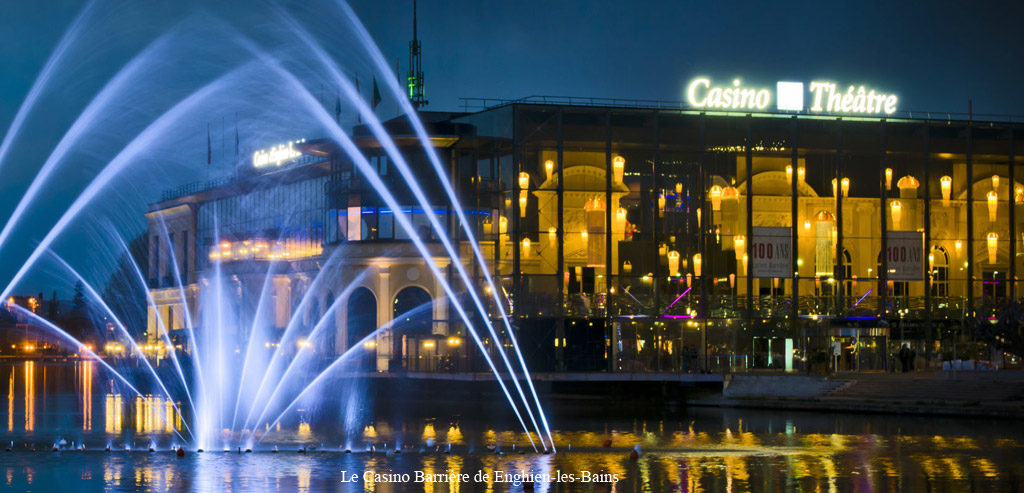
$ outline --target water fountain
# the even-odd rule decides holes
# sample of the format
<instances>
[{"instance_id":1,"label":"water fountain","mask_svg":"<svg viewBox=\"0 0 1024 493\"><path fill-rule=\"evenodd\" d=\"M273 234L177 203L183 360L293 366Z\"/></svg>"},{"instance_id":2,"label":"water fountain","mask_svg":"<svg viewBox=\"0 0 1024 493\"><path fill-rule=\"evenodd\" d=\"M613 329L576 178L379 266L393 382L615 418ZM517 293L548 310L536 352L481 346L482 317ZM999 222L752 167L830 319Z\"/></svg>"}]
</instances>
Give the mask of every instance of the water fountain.
<instances>
[{"instance_id":1,"label":"water fountain","mask_svg":"<svg viewBox=\"0 0 1024 493\"><path fill-rule=\"evenodd\" d=\"M174 138L184 122L231 98L226 95L261 78L264 87L288 96L291 112L296 109L339 147L388 206L457 312L534 450L554 450L554 440L495 283L466 216L425 129L376 45L349 6L342 3L328 7L337 9L343 27L355 41L352 51L367 59L416 132L472 248L473 261L481 267L505 332L499 335L447 229L434 215L426 214L432 234L439 239L458 275L451 284L434 260L431 251L388 185L381 181L359 147L314 95L308 73L324 72L324 79L337 86L346 105L354 108L402 174L419 207L433 207L385 127L362 97L344 69L300 22L283 8L271 7L283 30L312 58L302 62L315 68L304 71L279 51L214 18L205 26L244 50L235 63L207 83L194 88L128 138L121 148L86 184L0 290L0 298L7 298L42 262L53 261L67 277L81 282L89 299L98 306L127 348L136 368L116 367L89 349L82 352L85 357L99 361L103 368L151 407L154 394L167 401L184 421L173 430L177 438L200 450L255 448L301 401L316 400L315 392L345 374L348 361L380 330L400 330L388 322L320 369L309 351L289 349L299 341L315 344L329 328L327 322L358 282L350 283L310 328L299 322L302 313L323 282L330 265L345 256L344 246L333 250L301 299L269 358L260 348L271 339L263 324L274 261L268 269L259 298L252 304L253 314L242 318L228 309L230 297L220 262L203 272L198 313L185 312L188 352L171 350L162 370L145 355L129 329L91 283L71 263L55 251L55 242L101 200L112 193L121 175L133 171L148 150ZM118 98L145 75L164 66L183 37L173 27L124 64L85 107L46 158L0 232L0 250L10 246L19 227L87 135L113 116ZM24 123L67 57L66 52L89 25L92 5L84 8L49 59L0 144L0 166L4 165ZM85 345L53 323L28 310L13 308L76 351ZM158 306L146 286L142 266L132 265L133 280L151 308ZM346 408L345 425L356 426L360 395L354 394ZM170 252L176 286L183 299L186 290L174 251ZM499 350L495 361L480 336L487 335L500 348L507 339L510 350ZM175 348L162 317L158 315L159 335L167 348ZM108 231L127 252L127 246L112 223ZM230 338L239 334L248 337L239 352ZM464 307L462 295L467 294L472 304Z\"/></svg>"}]
</instances>

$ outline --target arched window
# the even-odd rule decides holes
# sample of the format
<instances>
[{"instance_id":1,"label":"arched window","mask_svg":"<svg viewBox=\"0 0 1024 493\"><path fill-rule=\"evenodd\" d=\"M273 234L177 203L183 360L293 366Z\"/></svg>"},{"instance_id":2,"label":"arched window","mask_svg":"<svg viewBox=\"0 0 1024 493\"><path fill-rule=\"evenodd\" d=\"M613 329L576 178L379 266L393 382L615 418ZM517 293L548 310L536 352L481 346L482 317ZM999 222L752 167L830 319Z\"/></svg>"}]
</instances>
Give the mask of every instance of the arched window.
<instances>
[{"instance_id":1,"label":"arched window","mask_svg":"<svg viewBox=\"0 0 1024 493\"><path fill-rule=\"evenodd\" d=\"M407 335L427 336L431 334L433 322L432 313L433 304L430 296L424 289L417 287L408 287L403 289L396 295L393 305L393 319L396 332Z\"/></svg>"},{"instance_id":2,"label":"arched window","mask_svg":"<svg viewBox=\"0 0 1024 493\"><path fill-rule=\"evenodd\" d=\"M377 302L372 292L364 286L356 289L350 294L347 304L346 329L346 351L362 352L362 356L352 356L353 360L358 361L359 369L371 371L375 369L376 350L376 338L371 336L376 330L378 326L377 317Z\"/></svg>"},{"instance_id":3,"label":"arched window","mask_svg":"<svg viewBox=\"0 0 1024 493\"><path fill-rule=\"evenodd\" d=\"M941 246L934 246L929 255L931 282L931 296L938 297L944 298L949 296L949 255L945 248Z\"/></svg>"}]
</instances>

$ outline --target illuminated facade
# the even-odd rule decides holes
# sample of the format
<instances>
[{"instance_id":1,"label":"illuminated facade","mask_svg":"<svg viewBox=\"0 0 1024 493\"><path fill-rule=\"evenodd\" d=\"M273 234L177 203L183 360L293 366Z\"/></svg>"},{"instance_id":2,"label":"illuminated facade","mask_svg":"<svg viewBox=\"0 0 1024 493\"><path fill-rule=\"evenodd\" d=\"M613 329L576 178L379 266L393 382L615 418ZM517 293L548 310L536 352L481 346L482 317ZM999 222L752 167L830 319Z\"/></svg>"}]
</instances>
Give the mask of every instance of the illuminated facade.
<instances>
[{"instance_id":1,"label":"illuminated facade","mask_svg":"<svg viewBox=\"0 0 1024 493\"><path fill-rule=\"evenodd\" d=\"M916 351L918 367L935 367L955 357L1012 365L1018 362L1000 351L1000 334L1020 334L1017 305L1024 224L1024 170L1014 162L1024 148L1016 124L904 118L876 118L781 114L734 114L658 109L518 103L458 114L424 113L480 245L518 328L518 337L533 368L540 370L649 371L773 369L803 371L892 369L895 349L906 343ZM174 231L177 247L196 251L185 285L194 287L215 261L237 278L240 293L256 293L264 275L235 260L284 260L291 267L274 278L276 326L287 325L297 300L321 268L335 269L304 317L315 319L343 292L357 300L334 311L337 353L402 312L394 305L444 296L386 207L332 145L315 140L295 146L310 162L163 201L149 213L151 238L159 236L159 224L191 217ZM379 371L395 367L438 369L466 330L442 301L415 330L393 338L389 330L372 344ZM433 212L409 205L419 234L437 247L436 259L443 269L448 261L423 215L434 213L462 245L463 262L477 277L476 289L489 301L482 275L469 259L470 249L416 142L399 122L388 126L435 205ZM355 139L401 204L416 203L378 145L358 127ZM166 253L151 250L150 279L164 279ZM165 283L153 291L174 313L175 296ZM250 205L267 202L277 205L264 218ZM462 350L457 368L474 367ZM345 260L324 268L331 255ZM160 324L153 313L149 334Z\"/></svg>"}]
</instances>

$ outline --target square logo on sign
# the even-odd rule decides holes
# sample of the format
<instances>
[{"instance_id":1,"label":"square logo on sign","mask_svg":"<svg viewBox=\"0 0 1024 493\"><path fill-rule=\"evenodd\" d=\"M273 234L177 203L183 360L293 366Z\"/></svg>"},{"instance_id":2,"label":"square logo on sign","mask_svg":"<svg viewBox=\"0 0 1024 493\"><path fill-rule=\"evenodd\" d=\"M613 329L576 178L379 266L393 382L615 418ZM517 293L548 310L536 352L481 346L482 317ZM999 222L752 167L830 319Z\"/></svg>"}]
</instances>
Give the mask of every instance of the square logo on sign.
<instances>
[{"instance_id":1,"label":"square logo on sign","mask_svg":"<svg viewBox=\"0 0 1024 493\"><path fill-rule=\"evenodd\" d=\"M777 110L803 111L804 107L804 86L802 82L783 82L777 82Z\"/></svg>"}]
</instances>

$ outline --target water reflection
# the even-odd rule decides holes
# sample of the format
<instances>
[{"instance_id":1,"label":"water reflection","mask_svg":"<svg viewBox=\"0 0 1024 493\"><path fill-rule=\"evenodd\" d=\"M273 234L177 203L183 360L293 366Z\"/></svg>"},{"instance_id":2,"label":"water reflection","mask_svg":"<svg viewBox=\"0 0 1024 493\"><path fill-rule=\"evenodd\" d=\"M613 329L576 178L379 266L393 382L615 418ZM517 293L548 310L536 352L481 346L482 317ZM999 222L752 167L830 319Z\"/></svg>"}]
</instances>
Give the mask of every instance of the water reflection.
<instances>
[{"instance_id":1,"label":"water reflection","mask_svg":"<svg viewBox=\"0 0 1024 493\"><path fill-rule=\"evenodd\" d=\"M831 491L909 489L1007 489L1024 479L1024 426L1014 421L993 422L929 418L873 417L746 411L692 410L664 419L598 420L553 416L560 429L552 431L560 454L517 453L529 447L529 435L502 427L487 415L404 417L400 419L375 419L363 424L351 437L337 421L307 413L301 420L279 423L263 445L268 450L279 444L282 453L229 454L207 452L179 460L167 451L177 440L174 433L183 423L172 402L158 395L131 395L108 379L90 362L56 364L29 361L0 366L0 383L7 396L5 445L15 441L15 453L5 457L3 480L9 488L46 490L58 476L123 489L213 488L317 491L338 488L338 471L344 469L361 477L355 490L394 491L405 489L382 483L363 482L363 471L450 474L445 481L418 484L414 489L433 492L521 490L514 485L492 481L482 484L457 482L454 475L498 472L524 474L589 473L619 477L618 485L594 484L594 491L702 491L795 490ZM51 461L26 450L48 450L56 436L87 443L92 451L113 442L116 452L75 452L75 461ZM299 455L296 444L345 444L357 453L345 454L331 447L325 452ZM580 488L537 484L533 491L566 491ZM629 451L638 444L644 452L638 461L629 460ZM403 453L389 458L381 452L403 444ZM144 452L150 440L162 451L152 454ZM132 453L123 451L122 444L134 444ZM453 453L444 454L449 443ZM373 447L378 453L362 452Z\"/></svg>"}]
</instances>

